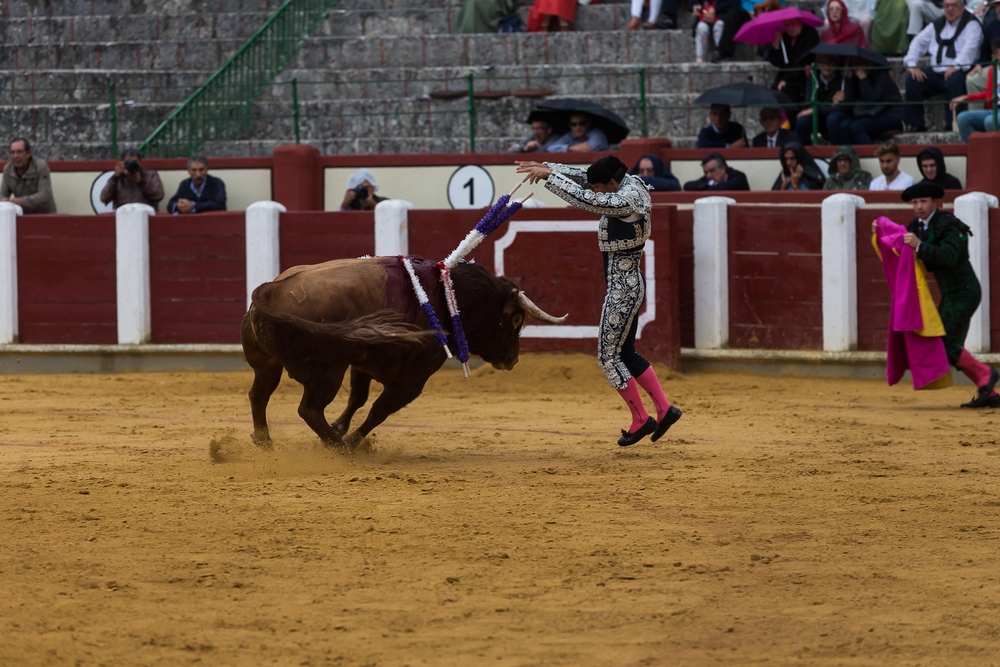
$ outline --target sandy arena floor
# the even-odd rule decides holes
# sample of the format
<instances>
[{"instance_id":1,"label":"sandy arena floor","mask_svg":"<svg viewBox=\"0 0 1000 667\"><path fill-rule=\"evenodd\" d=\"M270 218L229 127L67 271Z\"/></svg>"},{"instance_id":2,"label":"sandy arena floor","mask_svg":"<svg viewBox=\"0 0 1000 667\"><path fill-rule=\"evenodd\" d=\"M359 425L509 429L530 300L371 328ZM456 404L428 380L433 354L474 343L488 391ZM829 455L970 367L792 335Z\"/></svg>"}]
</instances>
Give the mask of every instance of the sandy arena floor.
<instances>
[{"instance_id":1,"label":"sandy arena floor","mask_svg":"<svg viewBox=\"0 0 1000 667\"><path fill-rule=\"evenodd\" d=\"M0 377L0 665L657 665L1000 665L1000 413L952 408L972 394L968 387L921 393L877 382L702 374L670 378L664 386L686 415L663 441L621 450L613 441L627 414L590 357L526 356L511 374L480 367L469 381L450 368L435 375L423 396L377 431L373 451L350 458L323 450L296 413L300 387L286 379L272 400L270 414L277 450L264 454L249 445L248 373Z\"/></svg>"}]
</instances>

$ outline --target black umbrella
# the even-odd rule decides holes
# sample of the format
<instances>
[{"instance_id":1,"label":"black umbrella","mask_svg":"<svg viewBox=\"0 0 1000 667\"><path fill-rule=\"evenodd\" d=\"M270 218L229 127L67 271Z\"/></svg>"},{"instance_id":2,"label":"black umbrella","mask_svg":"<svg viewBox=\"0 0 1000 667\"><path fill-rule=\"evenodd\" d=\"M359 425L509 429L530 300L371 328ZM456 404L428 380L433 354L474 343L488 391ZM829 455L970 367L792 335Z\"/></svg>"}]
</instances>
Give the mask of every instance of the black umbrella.
<instances>
[{"instance_id":1,"label":"black umbrella","mask_svg":"<svg viewBox=\"0 0 1000 667\"><path fill-rule=\"evenodd\" d=\"M568 125L568 117L574 112L585 112L593 118L593 126L603 131L610 144L617 144L627 137L630 131L625 121L618 115L593 102L570 98L543 100L538 106L539 111L561 112L564 125Z\"/></svg>"},{"instance_id":2,"label":"black umbrella","mask_svg":"<svg viewBox=\"0 0 1000 667\"><path fill-rule=\"evenodd\" d=\"M693 102L698 105L721 105L739 107L765 107L782 108L795 105L786 94L755 84L747 82L740 82L717 87L706 91Z\"/></svg>"},{"instance_id":3,"label":"black umbrella","mask_svg":"<svg viewBox=\"0 0 1000 667\"><path fill-rule=\"evenodd\" d=\"M818 55L827 55L843 57L853 57L863 59L877 65L888 67L890 63L886 57L879 53L868 50L854 44L837 44L826 43L818 45L808 53Z\"/></svg>"}]
</instances>

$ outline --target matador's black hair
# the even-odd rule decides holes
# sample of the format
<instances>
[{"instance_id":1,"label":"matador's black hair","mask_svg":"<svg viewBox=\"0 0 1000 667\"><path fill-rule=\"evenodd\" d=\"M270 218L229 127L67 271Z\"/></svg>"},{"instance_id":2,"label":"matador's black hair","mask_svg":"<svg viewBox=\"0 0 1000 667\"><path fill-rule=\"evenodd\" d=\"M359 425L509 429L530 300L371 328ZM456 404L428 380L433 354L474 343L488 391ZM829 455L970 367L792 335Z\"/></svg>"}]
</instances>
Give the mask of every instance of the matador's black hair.
<instances>
[{"instance_id":1,"label":"matador's black hair","mask_svg":"<svg viewBox=\"0 0 1000 667\"><path fill-rule=\"evenodd\" d=\"M622 181L627 172L627 167L621 160L613 156L606 156L593 163L587 170L587 179L589 183L596 184L605 184L613 180L619 183Z\"/></svg>"}]
</instances>

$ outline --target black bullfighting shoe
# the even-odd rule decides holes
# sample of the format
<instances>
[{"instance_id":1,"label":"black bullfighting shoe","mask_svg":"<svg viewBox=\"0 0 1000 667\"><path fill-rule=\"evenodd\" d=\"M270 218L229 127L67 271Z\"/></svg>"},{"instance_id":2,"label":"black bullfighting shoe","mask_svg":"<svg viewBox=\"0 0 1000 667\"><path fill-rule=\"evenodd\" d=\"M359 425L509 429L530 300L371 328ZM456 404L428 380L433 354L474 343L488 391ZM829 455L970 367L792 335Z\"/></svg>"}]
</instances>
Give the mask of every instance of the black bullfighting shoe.
<instances>
[{"instance_id":1,"label":"black bullfighting shoe","mask_svg":"<svg viewBox=\"0 0 1000 667\"><path fill-rule=\"evenodd\" d=\"M652 436L651 441L655 442L665 434L670 427L680 419L683 413L675 406L671 406L661 422L660 422Z\"/></svg>"},{"instance_id":2,"label":"black bullfighting shoe","mask_svg":"<svg viewBox=\"0 0 1000 667\"><path fill-rule=\"evenodd\" d=\"M624 447L632 445L640 441L645 437L657 430L657 421L652 417L648 417L646 423L635 432L631 433L626 430L622 429L622 436L618 441L618 445Z\"/></svg>"},{"instance_id":3,"label":"black bullfighting shoe","mask_svg":"<svg viewBox=\"0 0 1000 667\"><path fill-rule=\"evenodd\" d=\"M977 396L972 400L960 406L966 408L1000 407L1000 396L996 397L991 396L996 386L1000 380L1000 373L996 368L991 368L990 379L987 384L978 388Z\"/></svg>"}]
</instances>

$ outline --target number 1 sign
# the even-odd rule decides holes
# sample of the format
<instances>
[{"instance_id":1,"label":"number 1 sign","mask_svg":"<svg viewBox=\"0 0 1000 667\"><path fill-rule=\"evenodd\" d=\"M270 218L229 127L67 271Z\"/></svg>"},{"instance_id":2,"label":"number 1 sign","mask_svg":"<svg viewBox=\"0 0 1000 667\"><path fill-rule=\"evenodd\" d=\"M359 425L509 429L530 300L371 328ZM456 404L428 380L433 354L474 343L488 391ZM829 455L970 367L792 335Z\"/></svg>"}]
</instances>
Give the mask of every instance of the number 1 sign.
<instances>
[{"instance_id":1,"label":"number 1 sign","mask_svg":"<svg viewBox=\"0 0 1000 667\"><path fill-rule=\"evenodd\" d=\"M490 175L483 167L476 165L466 165L457 169L450 178L448 185L448 200L453 209L461 209L486 208L492 206L495 192L494 184Z\"/></svg>"}]
</instances>

